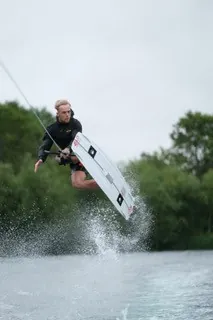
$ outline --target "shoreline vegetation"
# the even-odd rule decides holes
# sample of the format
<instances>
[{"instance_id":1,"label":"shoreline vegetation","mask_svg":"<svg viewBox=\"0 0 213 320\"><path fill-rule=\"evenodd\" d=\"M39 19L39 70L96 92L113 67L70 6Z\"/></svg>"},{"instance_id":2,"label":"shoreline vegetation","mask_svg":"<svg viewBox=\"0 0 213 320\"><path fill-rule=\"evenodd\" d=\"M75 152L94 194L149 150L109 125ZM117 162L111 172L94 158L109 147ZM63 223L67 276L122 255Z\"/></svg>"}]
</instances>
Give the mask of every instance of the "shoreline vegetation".
<instances>
[{"instance_id":1,"label":"shoreline vegetation","mask_svg":"<svg viewBox=\"0 0 213 320\"><path fill-rule=\"evenodd\" d=\"M140 159L130 161L125 166L125 175L133 175L139 187L140 196L150 211L150 217L153 221L146 239L144 235L142 215L138 216L132 223L127 223L110 205L108 200L101 191L90 192L74 190L70 185L69 174L69 167L57 165L54 158L49 157L36 175L33 170L38 148L44 131L31 110L25 108L15 101L7 101L0 104L0 239L1 243L0 256L20 254L40 254L97 253L97 244L92 237L99 236L101 232L105 234L109 247L116 244L113 236L116 232L129 241L117 243L117 247L120 251L129 252L134 251L191 250L204 250L213 249L213 115L189 111L185 114L173 125L170 135L171 147L167 149L161 148L151 154L141 153ZM56 119L51 115L44 106L42 109L34 109L46 126ZM135 235L136 229L138 238L135 244L129 244ZM96 232L92 229L96 225Z\"/></svg>"}]
</instances>

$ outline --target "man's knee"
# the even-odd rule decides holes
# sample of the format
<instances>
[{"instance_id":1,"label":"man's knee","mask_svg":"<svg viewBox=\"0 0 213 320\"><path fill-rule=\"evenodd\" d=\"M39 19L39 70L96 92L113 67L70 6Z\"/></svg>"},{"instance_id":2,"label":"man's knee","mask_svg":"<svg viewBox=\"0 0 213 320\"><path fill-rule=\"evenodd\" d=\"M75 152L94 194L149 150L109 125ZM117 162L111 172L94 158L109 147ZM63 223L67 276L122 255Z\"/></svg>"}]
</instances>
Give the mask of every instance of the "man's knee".
<instances>
[{"instance_id":1,"label":"man's knee","mask_svg":"<svg viewBox=\"0 0 213 320\"><path fill-rule=\"evenodd\" d=\"M76 181L71 181L72 185L72 187L79 189L83 188L84 187L84 183L82 181L78 181L74 180Z\"/></svg>"},{"instance_id":2,"label":"man's knee","mask_svg":"<svg viewBox=\"0 0 213 320\"><path fill-rule=\"evenodd\" d=\"M84 187L84 183L86 176L85 172L81 171L76 171L72 173L71 178L71 182L73 187L76 188L82 188Z\"/></svg>"}]
</instances>

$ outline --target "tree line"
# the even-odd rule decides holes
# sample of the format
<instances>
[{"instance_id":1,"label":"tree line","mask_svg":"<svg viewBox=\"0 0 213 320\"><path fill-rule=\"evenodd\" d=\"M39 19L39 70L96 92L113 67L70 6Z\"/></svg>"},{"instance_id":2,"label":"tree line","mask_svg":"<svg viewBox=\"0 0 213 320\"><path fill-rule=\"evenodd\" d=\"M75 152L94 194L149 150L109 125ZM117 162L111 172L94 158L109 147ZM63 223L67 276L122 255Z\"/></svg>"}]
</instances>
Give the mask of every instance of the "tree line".
<instances>
[{"instance_id":1,"label":"tree line","mask_svg":"<svg viewBox=\"0 0 213 320\"><path fill-rule=\"evenodd\" d=\"M135 244L121 249L126 251L137 250L143 250L145 246L150 250L213 249L213 196L213 172L212 168L213 150L213 116L199 112L188 112L175 123L170 134L171 147L167 149L162 148L150 154L142 152L140 159L130 161L125 164L124 172L126 176L133 176L138 188L140 199L148 209L143 209L129 224L114 209L101 191L92 192L76 190L70 187L69 167L57 165L54 158L49 157L45 164L39 169L38 173L34 174L34 166L37 156L37 151L44 131L33 113L34 110L46 126L55 120L54 116L44 107L31 110L25 108L15 101L7 101L0 104L0 235L1 247L0 254L14 254L17 247L21 250L54 254L72 252L95 252L97 246L87 232L91 227L91 221L100 221L105 228L105 233L109 233L109 242L113 240L112 234L116 229L121 236L131 239L137 230L139 237ZM140 232L144 227L144 218L145 210L149 210L146 214L152 221L148 234L144 238L144 232Z\"/></svg>"}]
</instances>

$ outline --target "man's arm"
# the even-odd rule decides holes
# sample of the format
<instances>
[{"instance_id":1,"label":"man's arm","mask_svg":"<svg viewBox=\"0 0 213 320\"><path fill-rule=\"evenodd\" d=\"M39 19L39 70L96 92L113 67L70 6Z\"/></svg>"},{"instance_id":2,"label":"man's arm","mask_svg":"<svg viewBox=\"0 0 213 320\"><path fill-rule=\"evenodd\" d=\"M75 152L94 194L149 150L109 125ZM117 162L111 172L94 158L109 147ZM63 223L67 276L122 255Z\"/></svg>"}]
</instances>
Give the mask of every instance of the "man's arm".
<instances>
[{"instance_id":1,"label":"man's arm","mask_svg":"<svg viewBox=\"0 0 213 320\"><path fill-rule=\"evenodd\" d=\"M34 172L37 172L38 168L40 167L43 162L45 162L45 161L47 157L49 155L45 153L44 150L48 150L49 151L53 144L53 142L47 133L45 133L42 144L39 146L38 153L38 159L36 163L35 164L34 168Z\"/></svg>"},{"instance_id":2,"label":"man's arm","mask_svg":"<svg viewBox=\"0 0 213 320\"><path fill-rule=\"evenodd\" d=\"M46 135L44 135L42 144L39 146L38 153L38 159L41 159L44 163L47 157L49 155L45 153L44 150L48 150L48 152L51 148L53 144L53 141L52 141L47 133L44 134Z\"/></svg>"}]
</instances>

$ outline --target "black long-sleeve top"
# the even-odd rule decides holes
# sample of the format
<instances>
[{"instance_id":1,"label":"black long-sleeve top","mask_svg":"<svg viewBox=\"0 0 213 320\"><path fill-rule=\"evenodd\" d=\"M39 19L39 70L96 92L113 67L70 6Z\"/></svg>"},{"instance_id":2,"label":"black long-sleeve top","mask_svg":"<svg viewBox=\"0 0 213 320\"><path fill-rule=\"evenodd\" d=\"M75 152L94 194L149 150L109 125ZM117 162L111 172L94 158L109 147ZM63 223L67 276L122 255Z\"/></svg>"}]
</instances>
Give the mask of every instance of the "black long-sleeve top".
<instances>
[{"instance_id":1,"label":"black long-sleeve top","mask_svg":"<svg viewBox=\"0 0 213 320\"><path fill-rule=\"evenodd\" d=\"M76 119L72 117L71 118L69 123L62 123L57 120L46 128L49 133L54 140L61 149L63 149L71 145L72 141L74 140L75 136L78 132L82 132L82 126L80 122ZM45 131L45 133L42 140L43 140L42 144L39 146L38 155L38 159L42 159L44 163L47 157L49 155L43 151L46 150L50 150L53 144L53 142L47 133Z\"/></svg>"}]
</instances>

